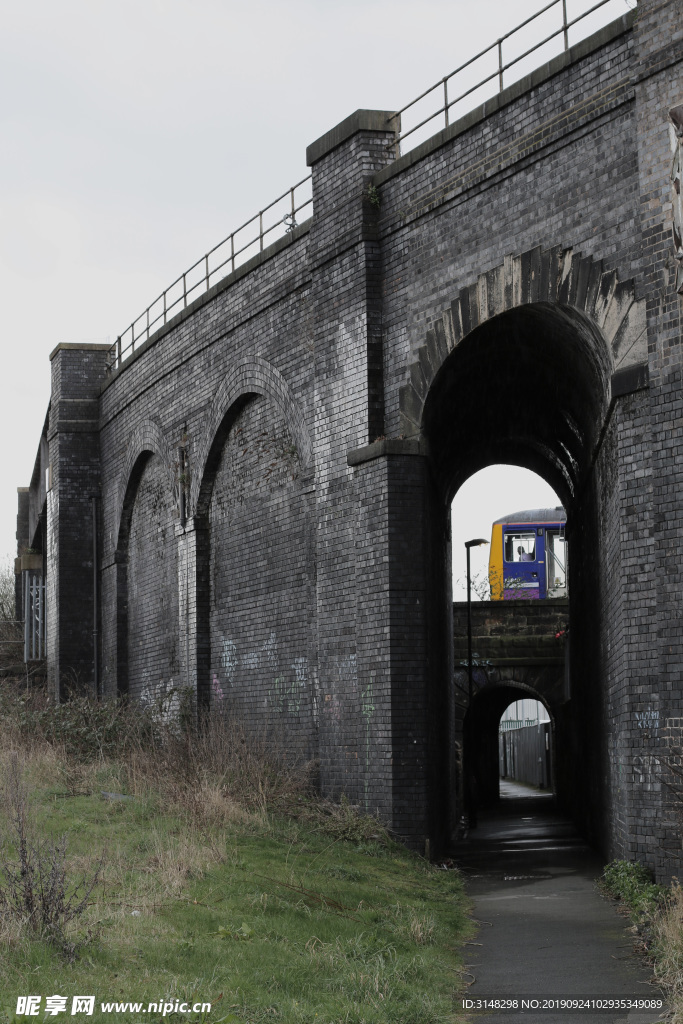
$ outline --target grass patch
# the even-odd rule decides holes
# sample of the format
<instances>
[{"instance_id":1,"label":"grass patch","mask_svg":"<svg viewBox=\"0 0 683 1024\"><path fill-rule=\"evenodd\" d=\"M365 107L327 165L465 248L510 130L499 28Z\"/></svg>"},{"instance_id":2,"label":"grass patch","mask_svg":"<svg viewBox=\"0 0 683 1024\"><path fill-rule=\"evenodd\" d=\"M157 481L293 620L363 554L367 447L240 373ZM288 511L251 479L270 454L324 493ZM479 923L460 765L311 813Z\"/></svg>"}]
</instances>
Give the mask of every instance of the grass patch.
<instances>
[{"instance_id":1,"label":"grass patch","mask_svg":"<svg viewBox=\"0 0 683 1024\"><path fill-rule=\"evenodd\" d=\"M63 943L39 933L21 913L3 914L0 930L0 1021L14 1024L18 996L41 995L41 1020L47 996L66 996L69 1019L74 995L95 995L94 1020L154 1020L306 1024L427 1024L455 1020L454 998L462 989L459 947L470 930L460 875L434 867L392 842L378 821L358 814L348 803L336 805L315 800L301 766L289 765L275 743L248 743L234 723L219 723L194 745L183 730L163 730L153 715L143 723L144 743L136 743L122 715L121 732L103 712L78 707L70 712L82 724L72 751L62 710L55 729L47 703L30 712L38 696L5 696L5 730L0 765L5 777L15 754L30 794L29 828L48 849L64 848L65 879L92 879L105 855L83 913L63 922ZM174 1009L102 1013L102 1002L174 1003ZM18 855L8 828L11 809L5 801L0 813L6 856ZM174 1012L176 1003L211 1003L210 1013Z\"/></svg>"},{"instance_id":2,"label":"grass patch","mask_svg":"<svg viewBox=\"0 0 683 1024\"><path fill-rule=\"evenodd\" d=\"M666 993L670 1008L669 1024L683 1024L683 891L678 881L674 881L665 902L653 918L651 929L651 940L649 952L653 962L655 977Z\"/></svg>"},{"instance_id":3,"label":"grass patch","mask_svg":"<svg viewBox=\"0 0 683 1024\"><path fill-rule=\"evenodd\" d=\"M664 992L669 1008L667 1020L671 1024L683 1024L683 889L675 879L670 887L654 884L648 870L636 862L615 861L606 867L600 885L606 894L620 901L634 922L633 929L639 940L640 951L649 959L653 969L654 980Z\"/></svg>"}]
</instances>

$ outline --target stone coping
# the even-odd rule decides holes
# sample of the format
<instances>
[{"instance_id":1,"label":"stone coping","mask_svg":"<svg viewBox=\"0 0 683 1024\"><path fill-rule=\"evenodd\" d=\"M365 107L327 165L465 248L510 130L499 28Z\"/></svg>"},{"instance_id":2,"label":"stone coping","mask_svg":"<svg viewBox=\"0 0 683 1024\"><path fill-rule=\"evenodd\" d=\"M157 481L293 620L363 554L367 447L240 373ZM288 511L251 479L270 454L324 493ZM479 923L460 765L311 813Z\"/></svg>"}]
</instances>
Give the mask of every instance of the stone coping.
<instances>
[{"instance_id":1,"label":"stone coping","mask_svg":"<svg viewBox=\"0 0 683 1024\"><path fill-rule=\"evenodd\" d=\"M632 29L636 19L636 11L633 10L579 42L486 101L406 154L400 157L374 175L373 184L378 186L404 171L456 137L464 133L525 94L556 75L572 64L579 61Z\"/></svg>"}]
</instances>

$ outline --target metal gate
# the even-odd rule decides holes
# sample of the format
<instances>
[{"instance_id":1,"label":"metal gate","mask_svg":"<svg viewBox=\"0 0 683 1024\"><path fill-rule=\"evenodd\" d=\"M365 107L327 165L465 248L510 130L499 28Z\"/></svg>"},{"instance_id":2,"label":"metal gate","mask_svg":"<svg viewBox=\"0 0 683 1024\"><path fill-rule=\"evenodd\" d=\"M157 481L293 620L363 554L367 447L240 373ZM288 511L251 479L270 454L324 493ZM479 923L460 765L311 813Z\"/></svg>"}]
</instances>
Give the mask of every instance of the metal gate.
<instances>
[{"instance_id":1,"label":"metal gate","mask_svg":"<svg viewBox=\"0 0 683 1024\"><path fill-rule=\"evenodd\" d=\"M42 574L29 570L23 570L24 661L39 660L45 658L46 646L45 584Z\"/></svg>"}]
</instances>

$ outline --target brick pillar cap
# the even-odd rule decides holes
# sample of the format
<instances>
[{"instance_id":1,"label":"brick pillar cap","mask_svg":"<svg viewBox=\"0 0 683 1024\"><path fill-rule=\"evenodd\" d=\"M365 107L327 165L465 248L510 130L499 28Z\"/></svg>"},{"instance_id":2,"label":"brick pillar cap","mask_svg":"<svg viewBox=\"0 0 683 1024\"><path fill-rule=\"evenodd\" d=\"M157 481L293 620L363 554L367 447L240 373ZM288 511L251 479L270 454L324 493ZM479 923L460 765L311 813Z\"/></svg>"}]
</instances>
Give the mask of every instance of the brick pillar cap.
<instances>
[{"instance_id":1,"label":"brick pillar cap","mask_svg":"<svg viewBox=\"0 0 683 1024\"><path fill-rule=\"evenodd\" d=\"M111 344L91 343L60 343L51 351L49 358L51 362L60 350L72 350L95 351L108 351L113 347Z\"/></svg>"},{"instance_id":2,"label":"brick pillar cap","mask_svg":"<svg viewBox=\"0 0 683 1024\"><path fill-rule=\"evenodd\" d=\"M400 116L392 111L363 110L359 109L317 140L307 147L306 154L307 165L311 166L332 150L346 141L360 131L384 131L395 134L400 131Z\"/></svg>"}]
</instances>

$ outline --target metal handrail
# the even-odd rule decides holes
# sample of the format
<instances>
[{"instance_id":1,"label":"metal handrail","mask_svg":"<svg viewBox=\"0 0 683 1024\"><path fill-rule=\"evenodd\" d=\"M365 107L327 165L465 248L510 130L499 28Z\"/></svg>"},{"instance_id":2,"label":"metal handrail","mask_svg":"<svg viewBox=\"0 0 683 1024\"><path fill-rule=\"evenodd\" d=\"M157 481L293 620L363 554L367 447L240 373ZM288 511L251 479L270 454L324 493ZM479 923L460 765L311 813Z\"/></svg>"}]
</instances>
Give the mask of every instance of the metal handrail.
<instances>
[{"instance_id":1,"label":"metal handrail","mask_svg":"<svg viewBox=\"0 0 683 1024\"><path fill-rule=\"evenodd\" d=\"M156 329L166 323L177 306L187 307L189 298L209 290L212 283L228 275L249 258L246 254L258 243L259 253L263 251L265 237L279 228L283 234L292 231L297 225L296 215L312 203L312 195L297 205L296 191L312 181L310 174L269 204L211 249L184 272L149 305L117 338L110 350L109 369L113 370L134 352L136 343L141 339L147 340ZM498 78L499 92L503 90L505 72L561 34L563 35L565 51L569 49L569 30L589 15L615 0L601 0L570 21L567 17L567 0L552 0L548 4L447 75L387 119L390 124L436 90L443 88L443 105L412 127L396 136L397 153L401 153L401 142L443 113L445 120L445 127L449 127L449 110L458 103L493 79ZM506 63L503 59L503 43L558 4L562 4L562 25L541 41ZM448 82L494 49L498 51L498 68L453 99L448 98ZM264 229L263 216L289 196L291 210ZM235 244L237 236L258 220L258 232L246 242ZM209 260L227 244L230 252L210 269ZM188 279L198 268L202 268L195 282L188 285ZM170 293L177 288L179 293L171 298Z\"/></svg>"},{"instance_id":2,"label":"metal handrail","mask_svg":"<svg viewBox=\"0 0 683 1024\"><path fill-rule=\"evenodd\" d=\"M264 239L279 228L282 235L289 233L297 226L297 214L312 203L312 195L298 202L297 192L312 181L312 175L308 175L270 203L211 249L172 282L117 338L110 350L109 367L110 371L120 366L135 350L136 343L146 340L175 313L178 306L187 307L189 301L197 297L256 254L248 252L258 244L258 252L264 251ZM264 215L289 197L289 211L264 228ZM258 231L245 242L237 236L258 221ZM216 265L210 266L210 259L227 245L229 250L222 252ZM187 280L201 267L194 283ZM170 294L177 288L177 295Z\"/></svg>"},{"instance_id":3,"label":"metal handrail","mask_svg":"<svg viewBox=\"0 0 683 1024\"><path fill-rule=\"evenodd\" d=\"M404 152L400 143L428 123L443 114L445 121L445 127L449 128L449 112L452 107L497 77L498 81L498 93L504 90L504 73L521 61L562 34L565 52L569 49L569 30L600 8L615 0L600 0L588 9L571 20L567 19L567 0L552 0L548 4L437 82L407 104L388 119L390 124L432 93L439 89L443 89L443 104L435 111L407 130L397 135L398 153ZM541 41L506 63L503 59L503 43L514 35L558 4L562 5L562 25ZM494 49L498 50L498 68L453 99L448 98L448 85L451 80Z\"/></svg>"}]
</instances>

